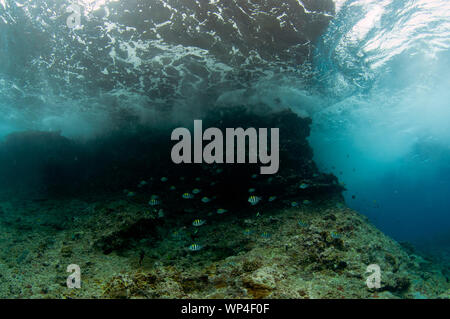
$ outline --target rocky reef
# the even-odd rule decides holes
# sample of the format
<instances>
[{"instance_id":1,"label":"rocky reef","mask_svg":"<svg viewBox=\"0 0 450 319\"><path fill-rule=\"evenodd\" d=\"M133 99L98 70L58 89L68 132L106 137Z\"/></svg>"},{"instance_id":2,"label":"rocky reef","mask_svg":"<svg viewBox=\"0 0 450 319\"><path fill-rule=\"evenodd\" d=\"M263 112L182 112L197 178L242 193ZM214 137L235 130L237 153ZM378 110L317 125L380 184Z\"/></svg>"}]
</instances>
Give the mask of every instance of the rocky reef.
<instances>
[{"instance_id":1,"label":"rocky reef","mask_svg":"<svg viewBox=\"0 0 450 319\"><path fill-rule=\"evenodd\" d=\"M422 298L449 298L449 263L436 263L386 237L362 216L346 207L341 194L344 189L335 176L319 172L313 161L313 153L308 143L310 119L299 117L289 110L277 111L236 107L213 110L203 117L205 127L278 127L280 131L280 171L275 175L259 175L259 164L191 164L175 165L170 159L170 132L178 123L156 128L143 128L126 134L104 137L85 143L71 141L53 133L22 133L9 137L2 146L1 160L5 163L20 154L22 163L33 160L23 155L33 153L39 158L54 158L40 162L46 170L33 170L41 173L58 172L57 176L71 176L67 179L44 178L39 197L11 196L11 189L5 190L0 202L0 296L18 298ZM82 272L82 289L66 288L66 267L71 264L79 265ZM366 269L369 264L378 264L381 270L381 286L378 290L366 287ZM248 199L253 195L261 197L261 201L252 206ZM10 164L5 172L14 173L15 166Z\"/></svg>"},{"instance_id":2,"label":"rocky reef","mask_svg":"<svg viewBox=\"0 0 450 319\"><path fill-rule=\"evenodd\" d=\"M190 224L196 214L175 226L166 218L142 205L124 200L107 199L90 202L80 200L66 201L51 201L38 205L34 202L9 203L1 201L1 211L0 296L14 298L448 298L450 291L448 261L441 264L401 245L384 235L359 214L343 206L339 198L317 201L308 206L291 208L287 205L261 209L259 216L250 212L247 216L224 216L220 219L210 218L198 231ZM71 289L66 288L66 266L77 263L82 269L82 289ZM376 263L381 267L381 289L369 289L366 285L366 266ZM190 251L188 247L194 239L204 247L198 251Z\"/></svg>"},{"instance_id":3,"label":"rocky reef","mask_svg":"<svg viewBox=\"0 0 450 319\"><path fill-rule=\"evenodd\" d=\"M171 141L171 132L178 126L192 126L194 117L180 122L168 121L163 125L133 127L125 132L114 133L84 142L70 140L55 132L21 132L10 135L0 144L0 188L10 191L25 193L27 189L43 197L56 195L67 196L117 192L126 189L136 189L139 182L144 180L148 185L143 189L149 189L161 186L160 193L170 182L178 184L172 186L190 187L179 178L203 177L196 187L206 187L218 197L229 197L247 191L252 182L251 175L259 173L259 165L251 164L226 164L208 165L174 164L171 158L171 148L175 143ZM204 127L231 128L280 128L280 170L271 180L270 186L267 182L268 178L258 181L258 187L277 195L302 180L309 180L312 187L305 192L312 193L329 191L334 192L342 189L337 183L337 179L330 175L320 174L312 159L313 154L307 140L310 130L311 119L300 117L289 110L275 112L262 106L249 110L244 106L238 107L213 109L198 118L203 119ZM163 176L169 180L166 184L158 181ZM208 185L213 181L217 182L215 186Z\"/></svg>"}]
</instances>

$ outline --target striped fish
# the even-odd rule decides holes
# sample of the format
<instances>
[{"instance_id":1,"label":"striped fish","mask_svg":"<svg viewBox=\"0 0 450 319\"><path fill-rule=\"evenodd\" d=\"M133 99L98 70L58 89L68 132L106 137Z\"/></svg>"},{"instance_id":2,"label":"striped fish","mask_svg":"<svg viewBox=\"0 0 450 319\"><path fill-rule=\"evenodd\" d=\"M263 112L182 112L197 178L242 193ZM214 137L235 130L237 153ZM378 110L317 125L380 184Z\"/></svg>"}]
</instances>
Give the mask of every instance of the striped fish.
<instances>
[{"instance_id":1,"label":"striped fish","mask_svg":"<svg viewBox=\"0 0 450 319\"><path fill-rule=\"evenodd\" d=\"M195 196L190 193L187 192L185 193L181 196L185 199L191 199Z\"/></svg>"},{"instance_id":2,"label":"striped fish","mask_svg":"<svg viewBox=\"0 0 450 319\"><path fill-rule=\"evenodd\" d=\"M206 222L205 220L197 219L192 223L193 226L198 227L199 227L205 224Z\"/></svg>"},{"instance_id":3,"label":"striped fish","mask_svg":"<svg viewBox=\"0 0 450 319\"><path fill-rule=\"evenodd\" d=\"M198 251L202 249L203 247L201 245L197 244L192 244L189 246L189 250L192 251Z\"/></svg>"},{"instance_id":4,"label":"striped fish","mask_svg":"<svg viewBox=\"0 0 450 319\"><path fill-rule=\"evenodd\" d=\"M255 205L259 203L261 199L261 197L255 196L253 195L249 197L248 201L251 205Z\"/></svg>"}]
</instances>

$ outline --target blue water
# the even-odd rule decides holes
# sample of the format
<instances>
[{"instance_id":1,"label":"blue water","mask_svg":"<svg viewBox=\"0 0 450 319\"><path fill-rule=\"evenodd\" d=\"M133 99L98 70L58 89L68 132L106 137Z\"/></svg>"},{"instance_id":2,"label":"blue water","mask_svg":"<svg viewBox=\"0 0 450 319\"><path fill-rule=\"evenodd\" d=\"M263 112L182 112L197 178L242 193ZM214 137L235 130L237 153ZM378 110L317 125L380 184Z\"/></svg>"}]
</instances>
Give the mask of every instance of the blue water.
<instances>
[{"instance_id":1,"label":"blue water","mask_svg":"<svg viewBox=\"0 0 450 319\"><path fill-rule=\"evenodd\" d=\"M297 66L295 71L247 81L245 89L231 83L211 100L203 95L209 88L201 86L184 88L170 102L173 116L180 116L200 104L212 106L244 102L249 105L277 101L278 108L290 107L300 114L313 117L313 128L310 140L318 164L322 170L334 173L346 187L345 197L348 205L364 214L385 233L400 241L409 241L434 247L448 248L450 243L450 71L450 2L443 0L337 0L335 13L329 13L330 23L311 47L310 60ZM84 140L112 131L118 126L116 120L122 112L142 123L160 123L159 107L165 107L165 98L157 95L167 87L159 86L157 92L146 90L144 74L154 79L159 73L150 73L160 65L157 59L145 64L156 56L166 56L169 60L190 50L194 60L207 61L209 57L193 43L159 43L146 46L137 35L142 31L130 29L115 20L125 5L118 1L77 2L86 8L85 14L94 13L81 30L69 31L64 27L65 13L55 2L38 2L38 6L5 0L0 0L0 97L0 137L15 131L34 129L60 132L67 137ZM231 73L223 64L213 60L209 68ZM116 86L101 82L103 76L122 83ZM103 28L89 29L90 25L101 21ZM124 52L111 51L111 43L120 47ZM82 65L92 68L94 75L88 74ZM191 93L187 99L179 98L187 92ZM95 51L104 45L106 50ZM137 53L142 46L145 53ZM109 9L102 11L106 2Z\"/></svg>"},{"instance_id":2,"label":"blue water","mask_svg":"<svg viewBox=\"0 0 450 319\"><path fill-rule=\"evenodd\" d=\"M323 77L318 80L321 90L329 98L327 108L315 114L316 128L311 139L318 159L323 168L333 172L345 183L348 190L345 194L347 202L350 206L367 215L382 230L396 239L412 241L418 244L432 244L450 247L450 125L450 79L448 75L450 68L450 7L448 1L343 1L340 11L319 44L316 53L315 64Z\"/></svg>"}]
</instances>

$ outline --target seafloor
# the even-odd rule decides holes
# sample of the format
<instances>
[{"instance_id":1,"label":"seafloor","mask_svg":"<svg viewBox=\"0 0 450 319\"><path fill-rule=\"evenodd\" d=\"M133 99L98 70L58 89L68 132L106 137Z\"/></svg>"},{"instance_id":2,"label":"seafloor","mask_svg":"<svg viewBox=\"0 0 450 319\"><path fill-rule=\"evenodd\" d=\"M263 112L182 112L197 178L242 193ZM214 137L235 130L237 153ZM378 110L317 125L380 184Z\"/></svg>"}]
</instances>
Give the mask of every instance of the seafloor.
<instances>
[{"instance_id":1,"label":"seafloor","mask_svg":"<svg viewBox=\"0 0 450 319\"><path fill-rule=\"evenodd\" d=\"M313 153L308 143L311 120L300 118L289 110L270 112L237 107L214 111L205 117L205 127L278 127L280 131L280 170L275 176L259 175L259 165L175 166L170 159L170 128L137 131L128 130L129 135L101 139L88 143L77 143L55 133L41 132L22 132L11 134L0 146L0 288L0 297L9 298L450 298L450 265L448 256L437 258L423 255L407 244L399 244L376 229L365 217L346 207L342 195L344 188L335 176L319 172L313 160ZM378 264L381 270L381 288L372 290L366 286L367 265ZM67 284L67 267L72 264L81 266L81 289L68 289ZM263 197L254 207L247 201L252 194ZM192 225L195 219L206 220L200 227ZM189 250L191 244L198 244L201 250ZM186 191L195 198L182 198ZM220 208L228 210L221 214L216 213Z\"/></svg>"},{"instance_id":2,"label":"seafloor","mask_svg":"<svg viewBox=\"0 0 450 319\"><path fill-rule=\"evenodd\" d=\"M140 228L148 228L148 224L164 224L164 216L126 199L106 198L102 201L91 202L80 200L65 201L27 202L2 201L0 220L0 297L5 298L450 298L449 265L426 258L390 239L374 227L361 215L332 200L312 204L306 207L296 208L289 207L266 210L258 216L252 214L240 220L223 215L221 221L208 222L200 228L204 248L199 251L189 251L191 226L171 229L156 242L139 233ZM366 287L366 266L375 263L381 266L382 274L382 287L376 291ZM79 264L82 274L82 289L68 289L66 285L68 264ZM113 242L122 249L105 251L105 244ZM141 237L140 242L126 243L128 239Z\"/></svg>"}]
</instances>

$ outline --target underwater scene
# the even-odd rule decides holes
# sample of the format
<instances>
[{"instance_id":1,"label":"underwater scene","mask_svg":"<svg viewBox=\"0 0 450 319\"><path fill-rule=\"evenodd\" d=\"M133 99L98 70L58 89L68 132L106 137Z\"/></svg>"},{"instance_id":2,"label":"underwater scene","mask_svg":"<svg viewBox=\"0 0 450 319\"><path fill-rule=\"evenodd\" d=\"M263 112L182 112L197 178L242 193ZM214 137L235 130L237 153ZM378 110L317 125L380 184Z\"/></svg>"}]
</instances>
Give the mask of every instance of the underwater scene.
<instances>
[{"instance_id":1,"label":"underwater scene","mask_svg":"<svg viewBox=\"0 0 450 319\"><path fill-rule=\"evenodd\" d=\"M0 0L0 299L450 299L450 1L441 0Z\"/></svg>"}]
</instances>

